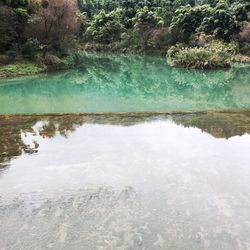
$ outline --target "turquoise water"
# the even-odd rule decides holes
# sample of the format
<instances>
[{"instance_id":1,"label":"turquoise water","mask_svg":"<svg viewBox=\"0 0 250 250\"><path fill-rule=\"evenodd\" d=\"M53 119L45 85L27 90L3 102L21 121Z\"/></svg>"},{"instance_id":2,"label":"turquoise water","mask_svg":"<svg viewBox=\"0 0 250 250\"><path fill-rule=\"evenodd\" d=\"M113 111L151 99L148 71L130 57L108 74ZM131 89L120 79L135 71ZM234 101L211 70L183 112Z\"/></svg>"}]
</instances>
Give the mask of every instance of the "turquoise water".
<instances>
[{"instance_id":1,"label":"turquoise water","mask_svg":"<svg viewBox=\"0 0 250 250\"><path fill-rule=\"evenodd\" d=\"M250 74L249 67L243 68L234 68L227 70L206 71L181 69L173 68L168 65L165 58L160 57L138 56L130 56L110 54L86 54L85 66L80 69L72 70L51 74L19 79L3 80L0 81L0 114L35 113L102 112L140 112L144 111L159 112L186 111L209 110L221 110L250 109Z\"/></svg>"}]
</instances>

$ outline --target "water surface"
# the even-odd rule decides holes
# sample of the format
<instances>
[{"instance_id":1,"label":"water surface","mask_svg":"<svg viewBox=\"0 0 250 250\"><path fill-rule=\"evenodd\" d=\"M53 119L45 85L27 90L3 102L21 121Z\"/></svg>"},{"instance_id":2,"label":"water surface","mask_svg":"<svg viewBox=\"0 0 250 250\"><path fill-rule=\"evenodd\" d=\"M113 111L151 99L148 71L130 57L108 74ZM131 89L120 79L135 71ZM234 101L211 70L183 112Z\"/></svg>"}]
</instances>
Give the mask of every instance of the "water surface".
<instances>
[{"instance_id":1,"label":"water surface","mask_svg":"<svg viewBox=\"0 0 250 250\"><path fill-rule=\"evenodd\" d=\"M202 113L169 115L159 114L135 114L63 115L23 116L9 115L0 117L0 248L5 249L56 249L125 250L129 249L152 250L189 250L247 250L250 245L250 153L250 112L223 113L219 112L200 112Z\"/></svg>"},{"instance_id":2,"label":"water surface","mask_svg":"<svg viewBox=\"0 0 250 250\"><path fill-rule=\"evenodd\" d=\"M81 69L51 74L13 80L0 80L0 114L33 113L112 112L142 112L146 111L157 112L212 110L250 109L250 72L249 67L237 67L227 70L204 71L200 70L192 70L173 68L168 65L164 57L134 56L117 55L113 54L86 54L85 63Z\"/></svg>"},{"instance_id":3,"label":"water surface","mask_svg":"<svg viewBox=\"0 0 250 250\"><path fill-rule=\"evenodd\" d=\"M146 250L250 250L250 100L249 68L233 68L229 70L203 71L169 68L165 58L115 55L109 54L86 54L84 68L46 75L0 81L0 115L0 137L0 249L26 249Z\"/></svg>"}]
</instances>

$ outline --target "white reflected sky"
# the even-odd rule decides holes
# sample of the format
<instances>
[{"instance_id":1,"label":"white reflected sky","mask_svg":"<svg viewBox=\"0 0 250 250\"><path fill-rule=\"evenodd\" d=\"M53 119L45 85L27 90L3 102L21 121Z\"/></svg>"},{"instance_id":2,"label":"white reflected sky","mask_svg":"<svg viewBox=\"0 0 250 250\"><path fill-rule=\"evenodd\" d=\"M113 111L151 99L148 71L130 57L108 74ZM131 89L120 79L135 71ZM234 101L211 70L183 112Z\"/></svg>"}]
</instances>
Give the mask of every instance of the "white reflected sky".
<instances>
[{"instance_id":1,"label":"white reflected sky","mask_svg":"<svg viewBox=\"0 0 250 250\"><path fill-rule=\"evenodd\" d=\"M214 188L220 191L226 189L227 192L250 190L249 178L250 174L250 135L236 136L229 139L218 139L196 128L185 128L170 121L155 121L132 126L85 124L78 128L66 138L59 135L53 138L45 138L28 134L23 136L23 140L29 143L34 140L39 143L38 153L30 155L24 154L11 161L10 166L0 175L0 193L21 193L43 191L56 191L105 186L111 186L115 188L120 188L126 186L132 186L138 192L144 192L156 190L164 190L169 183L191 185L190 189L199 189L205 186L210 188ZM42 125L38 123L37 128Z\"/></svg>"},{"instance_id":2,"label":"white reflected sky","mask_svg":"<svg viewBox=\"0 0 250 250\"><path fill-rule=\"evenodd\" d=\"M131 126L84 124L66 138L58 135L53 138L45 138L28 134L22 136L25 142L30 143L34 140L39 143L38 154L23 154L10 162L10 166L0 173L0 243L7 249L14 244L14 249L50 249L144 249L157 250L161 249L180 250L188 249L197 250L246 250L250 244L250 181L250 135L236 136L229 139L218 139L196 128L185 128L168 120L149 122ZM38 122L36 129L43 124Z\"/></svg>"}]
</instances>

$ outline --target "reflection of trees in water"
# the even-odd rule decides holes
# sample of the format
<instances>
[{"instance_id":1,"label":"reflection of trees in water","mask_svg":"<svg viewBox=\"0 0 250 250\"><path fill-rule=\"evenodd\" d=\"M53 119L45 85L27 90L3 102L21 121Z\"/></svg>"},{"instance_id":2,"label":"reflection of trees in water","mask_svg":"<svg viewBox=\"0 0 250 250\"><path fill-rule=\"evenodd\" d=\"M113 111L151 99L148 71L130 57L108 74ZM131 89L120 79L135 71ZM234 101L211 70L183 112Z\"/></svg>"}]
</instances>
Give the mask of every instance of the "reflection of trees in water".
<instances>
[{"instance_id":1,"label":"reflection of trees in water","mask_svg":"<svg viewBox=\"0 0 250 250\"><path fill-rule=\"evenodd\" d=\"M81 117L72 115L68 116L23 116L16 115L12 116L2 116L0 120L0 167L6 165L4 164L10 160L14 157L22 155L23 153L27 153L31 154L37 152L39 145L35 140L31 145L24 143L22 136L28 133L35 135L38 132L33 128L39 121L43 122L43 124L38 130L39 135L43 137L52 138L59 134L66 137L68 136L68 134L74 131L77 125L81 124L82 120Z\"/></svg>"},{"instance_id":2,"label":"reflection of trees in water","mask_svg":"<svg viewBox=\"0 0 250 250\"><path fill-rule=\"evenodd\" d=\"M39 144L35 141L30 144L26 144L23 139L23 135L30 133L34 135L37 134L45 138L52 138L58 135L67 137L80 126L87 123L94 124L105 124L129 126L149 121L162 120L167 120L169 119L185 127L196 127L218 138L228 138L237 135L241 135L245 133L250 133L250 111L233 113L233 112L226 113L218 112L206 112L175 114L170 115L166 114L134 113L114 114L87 114L83 115L77 114L53 115L44 115L40 116L36 115L32 116L32 115L23 116L19 115L7 116L2 116L0 120L0 166L3 166L14 157L20 156L24 153L32 154L37 152L39 148ZM35 129L33 127L41 121L41 126Z\"/></svg>"},{"instance_id":3,"label":"reflection of trees in water","mask_svg":"<svg viewBox=\"0 0 250 250\"><path fill-rule=\"evenodd\" d=\"M183 125L185 127L195 127L199 128L203 131L208 133L217 138L229 138L233 136L239 135L240 136L246 133L250 133L250 111L245 111L243 112L230 113L224 112L209 112L188 114L184 114L172 116L173 121L177 124Z\"/></svg>"},{"instance_id":4,"label":"reflection of trees in water","mask_svg":"<svg viewBox=\"0 0 250 250\"><path fill-rule=\"evenodd\" d=\"M0 118L0 169L1 167L1 162L4 167L4 163L12 159L13 157L18 156L25 152L30 153L36 152L36 148L32 148L24 143L21 137L22 132L35 132L32 128L33 125L37 122L37 118L27 117L17 117L13 119L13 117L5 116Z\"/></svg>"},{"instance_id":5,"label":"reflection of trees in water","mask_svg":"<svg viewBox=\"0 0 250 250\"><path fill-rule=\"evenodd\" d=\"M191 90L197 92L205 93L210 96L223 95L230 91L232 84L240 77L245 84L249 75L248 70L234 68L229 70L203 71L169 67L165 59L160 57L154 57L130 55L100 54L87 54L85 60L85 67L78 70L70 71L66 71L65 73L50 75L49 78L39 79L41 85L48 81L60 84L67 83L77 83L78 88L95 88L100 92L109 90L113 93L122 94L127 93L131 95L137 94L143 96L165 96L174 93L187 98ZM72 88L72 84L67 86Z\"/></svg>"},{"instance_id":6,"label":"reflection of trees in water","mask_svg":"<svg viewBox=\"0 0 250 250\"><path fill-rule=\"evenodd\" d=\"M86 56L86 67L83 75L81 70L77 71L74 76L69 75L69 79L78 79L76 81L86 88L92 89L94 85L98 93L107 92L112 94L126 96L135 95L141 97L159 97L174 96L178 99L190 100L191 99L196 102L205 102L220 106L237 107L237 103L234 102L234 97L232 91L232 87L239 84L239 79L241 79L240 84L248 84L249 70L240 68L234 68L227 70L206 71L175 68L169 67L165 58L155 57L130 56L109 54L94 54Z\"/></svg>"},{"instance_id":7,"label":"reflection of trees in water","mask_svg":"<svg viewBox=\"0 0 250 250\"><path fill-rule=\"evenodd\" d=\"M162 106L165 102L176 110L183 109L183 105L190 104L187 108L193 110L196 108L203 109L246 108L250 105L249 99L245 89L248 89L248 81L250 72L248 68L234 68L227 70L206 71L175 68L169 67L165 58L144 56L105 54L87 54L85 60L85 66L81 69L62 72L54 74L50 74L45 77L34 78L26 80L17 81L13 86L7 84L0 89L2 93L9 97L8 102L16 102L25 103L27 97L31 102L31 98L36 99L36 96L47 98L51 101L55 99L55 105L58 99L73 96L95 97L98 96L112 98L117 97L121 97L123 101L132 97L136 97L135 102L137 99L140 105L151 102L157 109L157 105Z\"/></svg>"}]
</instances>

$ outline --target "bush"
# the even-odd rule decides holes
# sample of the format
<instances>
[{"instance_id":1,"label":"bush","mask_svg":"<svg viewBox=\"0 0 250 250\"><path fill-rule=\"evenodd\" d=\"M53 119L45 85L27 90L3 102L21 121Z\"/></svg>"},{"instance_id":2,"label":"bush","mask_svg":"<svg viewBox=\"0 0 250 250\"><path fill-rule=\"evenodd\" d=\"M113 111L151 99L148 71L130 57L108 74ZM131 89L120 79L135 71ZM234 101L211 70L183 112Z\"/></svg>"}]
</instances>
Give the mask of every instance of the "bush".
<instances>
[{"instance_id":1,"label":"bush","mask_svg":"<svg viewBox=\"0 0 250 250\"><path fill-rule=\"evenodd\" d=\"M77 51L71 51L71 53L65 58L63 60L67 66L69 68L74 66L78 66L83 65L84 61L84 60L86 56L85 52L84 52L80 50L75 50Z\"/></svg>"},{"instance_id":2,"label":"bush","mask_svg":"<svg viewBox=\"0 0 250 250\"><path fill-rule=\"evenodd\" d=\"M37 52L39 51L40 47L40 42L36 39L29 38L22 46L21 51L22 51L22 55L27 58L34 59Z\"/></svg>"},{"instance_id":3,"label":"bush","mask_svg":"<svg viewBox=\"0 0 250 250\"><path fill-rule=\"evenodd\" d=\"M65 66L65 62L55 55L49 54L47 54L44 59L43 62L49 71L50 70L54 70L63 69L67 66Z\"/></svg>"},{"instance_id":4,"label":"bush","mask_svg":"<svg viewBox=\"0 0 250 250\"><path fill-rule=\"evenodd\" d=\"M10 61L10 60L9 56L2 54L0 54L0 65L5 65L9 63Z\"/></svg>"},{"instance_id":5,"label":"bush","mask_svg":"<svg viewBox=\"0 0 250 250\"><path fill-rule=\"evenodd\" d=\"M26 37L30 37L35 38L43 44L52 47L58 51L62 53L66 53L69 48L71 44L70 44L75 35L79 34L80 23L77 16L78 11L77 4L75 0L48 0L50 1L44 0L46 1L41 1L41 5L36 9L32 15L28 25L26 28Z\"/></svg>"},{"instance_id":6,"label":"bush","mask_svg":"<svg viewBox=\"0 0 250 250\"><path fill-rule=\"evenodd\" d=\"M0 78L13 77L19 76L36 74L42 72L44 69L34 64L30 63L21 63L17 64L11 64L3 66L0 69Z\"/></svg>"},{"instance_id":7,"label":"bush","mask_svg":"<svg viewBox=\"0 0 250 250\"><path fill-rule=\"evenodd\" d=\"M204 40L204 44L199 47L186 47L182 45L172 46L168 51L168 56L172 57L172 61L174 65L183 67L192 68L205 69L226 68L230 67L231 64L237 51L236 45L232 43L230 44L226 44L218 40L214 40L206 43Z\"/></svg>"}]
</instances>

